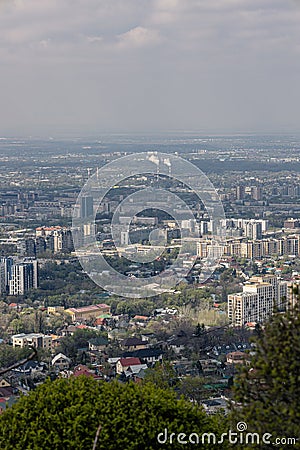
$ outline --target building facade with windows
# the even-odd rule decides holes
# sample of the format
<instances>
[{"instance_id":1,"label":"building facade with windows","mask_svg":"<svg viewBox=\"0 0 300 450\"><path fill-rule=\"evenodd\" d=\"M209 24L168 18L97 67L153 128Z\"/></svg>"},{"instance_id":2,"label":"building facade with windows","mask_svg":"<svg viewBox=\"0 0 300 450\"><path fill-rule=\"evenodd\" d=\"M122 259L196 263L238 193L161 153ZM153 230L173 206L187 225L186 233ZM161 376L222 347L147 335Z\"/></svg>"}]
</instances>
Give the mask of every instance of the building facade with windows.
<instances>
[{"instance_id":1,"label":"building facade with windows","mask_svg":"<svg viewBox=\"0 0 300 450\"><path fill-rule=\"evenodd\" d=\"M282 281L273 275L266 275L262 276L254 276L247 282L243 285L243 292L229 295L228 298L228 315L229 319L234 326L243 326L250 322L260 323L267 319L273 312L275 310L283 311L286 307L287 297L287 282Z\"/></svg>"},{"instance_id":2,"label":"building facade with windows","mask_svg":"<svg viewBox=\"0 0 300 450\"><path fill-rule=\"evenodd\" d=\"M25 261L18 263L13 264L11 268L9 283L9 295L15 295L13 296L23 295L30 289L38 287L38 264L36 260L29 261Z\"/></svg>"},{"instance_id":3,"label":"building facade with windows","mask_svg":"<svg viewBox=\"0 0 300 450\"><path fill-rule=\"evenodd\" d=\"M21 334L13 335L12 338L13 347L21 347L21 348L29 346L29 347L40 348L51 349L52 341L52 337L50 336L39 333L32 333L28 334L22 333Z\"/></svg>"}]
</instances>

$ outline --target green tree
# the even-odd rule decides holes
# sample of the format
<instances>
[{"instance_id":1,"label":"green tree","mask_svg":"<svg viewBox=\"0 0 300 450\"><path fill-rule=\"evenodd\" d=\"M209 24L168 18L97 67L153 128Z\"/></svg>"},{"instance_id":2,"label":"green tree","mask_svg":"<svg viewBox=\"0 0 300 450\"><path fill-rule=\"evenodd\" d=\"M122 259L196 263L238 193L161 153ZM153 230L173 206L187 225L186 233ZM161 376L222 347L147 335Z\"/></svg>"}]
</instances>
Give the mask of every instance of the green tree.
<instances>
[{"instance_id":1,"label":"green tree","mask_svg":"<svg viewBox=\"0 0 300 450\"><path fill-rule=\"evenodd\" d=\"M186 399L196 402L199 404L210 395L204 385L209 381L202 377L184 377L179 386L179 391L183 394Z\"/></svg>"},{"instance_id":2,"label":"green tree","mask_svg":"<svg viewBox=\"0 0 300 450\"><path fill-rule=\"evenodd\" d=\"M252 359L250 366L244 366L235 381L235 401L233 411L234 420L241 420L248 423L248 429L262 434L267 432L276 437L300 437L300 406L299 402L300 394L300 308L298 303L295 308L283 314L278 313L274 314L263 330L256 334L255 340L256 344L255 354ZM299 442L292 448L300 448Z\"/></svg>"},{"instance_id":3,"label":"green tree","mask_svg":"<svg viewBox=\"0 0 300 450\"><path fill-rule=\"evenodd\" d=\"M164 361L161 363L157 362L153 368L147 368L144 379L144 383L151 383L155 385L159 388L164 388L173 387L178 384L178 379L177 374L174 368L169 361Z\"/></svg>"},{"instance_id":4,"label":"green tree","mask_svg":"<svg viewBox=\"0 0 300 450\"><path fill-rule=\"evenodd\" d=\"M203 324L199 325L201 324L198 323L195 329L195 335L196 337L200 337L205 331L205 325Z\"/></svg>"},{"instance_id":5,"label":"green tree","mask_svg":"<svg viewBox=\"0 0 300 450\"><path fill-rule=\"evenodd\" d=\"M10 327L13 331L16 334L22 332L23 328L22 320L18 318L14 318L10 323Z\"/></svg>"},{"instance_id":6,"label":"green tree","mask_svg":"<svg viewBox=\"0 0 300 450\"><path fill-rule=\"evenodd\" d=\"M34 318L34 332L39 333L41 333L45 331L45 315L40 311L35 311Z\"/></svg>"},{"instance_id":7,"label":"green tree","mask_svg":"<svg viewBox=\"0 0 300 450\"><path fill-rule=\"evenodd\" d=\"M3 413L0 418L0 447L4 450L83 450L92 449L97 429L101 426L96 448L100 450L149 450L162 448L157 439L157 435L167 429L168 437L172 433L184 433L188 436L192 433L202 434L212 432L218 435L227 428L224 418L207 416L203 410L182 399L177 399L175 393L157 388L151 384L143 385L131 383L126 384L98 382L89 377L81 377L57 380L53 382L48 381L27 396L22 397L18 403ZM167 444L162 447L168 449L181 449L182 445L174 437L173 444ZM212 444L205 443L201 448L210 449ZM196 448L192 443L184 448ZM221 448L228 448L225 443Z\"/></svg>"},{"instance_id":8,"label":"green tree","mask_svg":"<svg viewBox=\"0 0 300 450\"><path fill-rule=\"evenodd\" d=\"M10 345L6 344L1 344L0 347L0 368L4 369L16 363L24 358L28 357L31 352L32 354L32 349L31 349L27 347L21 348L17 348L19 347L14 348Z\"/></svg>"},{"instance_id":9,"label":"green tree","mask_svg":"<svg viewBox=\"0 0 300 450\"><path fill-rule=\"evenodd\" d=\"M88 342L90 339L102 336L107 338L107 334L96 330L84 329L77 329L72 336L68 336L64 337L60 340L60 351L69 357L74 358L76 357L78 349L83 348L88 348Z\"/></svg>"}]
</instances>

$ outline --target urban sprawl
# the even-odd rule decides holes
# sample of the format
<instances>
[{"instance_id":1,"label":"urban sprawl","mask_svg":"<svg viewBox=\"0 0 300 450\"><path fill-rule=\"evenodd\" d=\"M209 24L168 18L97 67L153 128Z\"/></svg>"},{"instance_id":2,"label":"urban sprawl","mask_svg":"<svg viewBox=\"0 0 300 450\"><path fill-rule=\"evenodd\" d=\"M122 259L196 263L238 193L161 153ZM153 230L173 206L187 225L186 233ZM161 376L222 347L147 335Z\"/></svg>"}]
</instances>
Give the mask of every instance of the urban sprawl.
<instances>
[{"instance_id":1,"label":"urban sprawl","mask_svg":"<svg viewBox=\"0 0 300 450\"><path fill-rule=\"evenodd\" d=\"M71 141L0 139L0 178L0 354L2 367L9 367L13 361L5 356L8 348L18 356L34 347L38 356L8 371L0 383L0 413L49 376L53 378L88 375L98 379L143 380L163 362L167 363L181 382L180 388L185 395L186 381L192 377L201 379L201 388L188 393L211 414L221 409L226 410L237 365L244 363L253 351L251 338L275 310L282 312L294 306L296 286L300 284L300 141L290 136L216 136L178 135L152 140L116 140L109 136L96 140L75 139ZM211 179L222 202L226 217L221 223L227 234L223 245L216 244L214 237L214 224L203 204L189 188L170 178L158 175L141 174L112 187L100 205L96 205L92 196L85 195L74 210L76 200L83 185L95 172L100 179L103 165L125 154L138 151L175 153L198 166ZM96 236L99 249L114 268L129 278L150 277L158 274L170 266L179 249L182 235L193 236L196 230L198 236L189 238L196 247L197 259L188 276L178 285L162 294L157 286L157 296L138 299L123 298L111 294L92 282L79 263L73 241ZM116 247L110 229L111 218L125 197L143 188L157 186L174 192L187 204L194 216L193 221L182 215L179 222L158 209L149 208L131 217L130 231L122 231L120 245ZM161 256L148 263L131 262L131 254L146 254L154 248L149 241L155 229L157 249L161 248ZM201 284L201 263L213 255L218 261L214 273ZM84 220L92 216L96 218L77 229L72 228L72 214ZM120 224L125 223L129 211L120 211L118 218Z\"/></svg>"}]
</instances>

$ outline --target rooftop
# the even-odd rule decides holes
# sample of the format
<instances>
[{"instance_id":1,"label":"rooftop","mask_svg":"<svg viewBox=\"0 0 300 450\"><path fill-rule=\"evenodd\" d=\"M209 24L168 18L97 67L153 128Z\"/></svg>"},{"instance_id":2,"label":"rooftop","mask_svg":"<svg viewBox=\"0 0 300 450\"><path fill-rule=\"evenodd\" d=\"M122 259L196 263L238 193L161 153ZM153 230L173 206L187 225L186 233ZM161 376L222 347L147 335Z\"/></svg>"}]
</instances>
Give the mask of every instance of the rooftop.
<instances>
[{"instance_id":1,"label":"rooftop","mask_svg":"<svg viewBox=\"0 0 300 450\"><path fill-rule=\"evenodd\" d=\"M141 362L139 358L134 357L130 357L128 358L122 358L121 357L120 362L123 367L127 367L137 365L141 365Z\"/></svg>"},{"instance_id":2,"label":"rooftop","mask_svg":"<svg viewBox=\"0 0 300 450\"><path fill-rule=\"evenodd\" d=\"M96 304L98 305L93 305L85 306L77 308L70 308L66 311L70 311L75 313L78 312L78 313L82 312L97 311L100 309L109 308L109 305L105 304Z\"/></svg>"}]
</instances>

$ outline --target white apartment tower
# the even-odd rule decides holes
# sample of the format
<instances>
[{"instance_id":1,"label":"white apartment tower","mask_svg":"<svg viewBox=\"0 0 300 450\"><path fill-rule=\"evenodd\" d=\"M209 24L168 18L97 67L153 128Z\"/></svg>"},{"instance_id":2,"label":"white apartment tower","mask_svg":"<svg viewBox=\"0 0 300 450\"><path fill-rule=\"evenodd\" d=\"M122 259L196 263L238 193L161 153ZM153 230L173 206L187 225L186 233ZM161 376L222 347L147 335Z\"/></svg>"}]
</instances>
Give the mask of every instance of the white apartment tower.
<instances>
[{"instance_id":1,"label":"white apartment tower","mask_svg":"<svg viewBox=\"0 0 300 450\"><path fill-rule=\"evenodd\" d=\"M243 292L229 295L228 298L228 317L234 326L243 326L247 323L252 322L260 323L267 319L272 313L276 309L280 311L284 310L286 306L287 294L287 282L282 281L273 275L265 275L263 276L254 276L247 282L243 285Z\"/></svg>"},{"instance_id":2,"label":"white apartment tower","mask_svg":"<svg viewBox=\"0 0 300 450\"><path fill-rule=\"evenodd\" d=\"M11 269L11 273L9 283L9 295L24 295L29 289L38 287L38 273L37 260L31 261L18 263L13 265Z\"/></svg>"}]
</instances>

